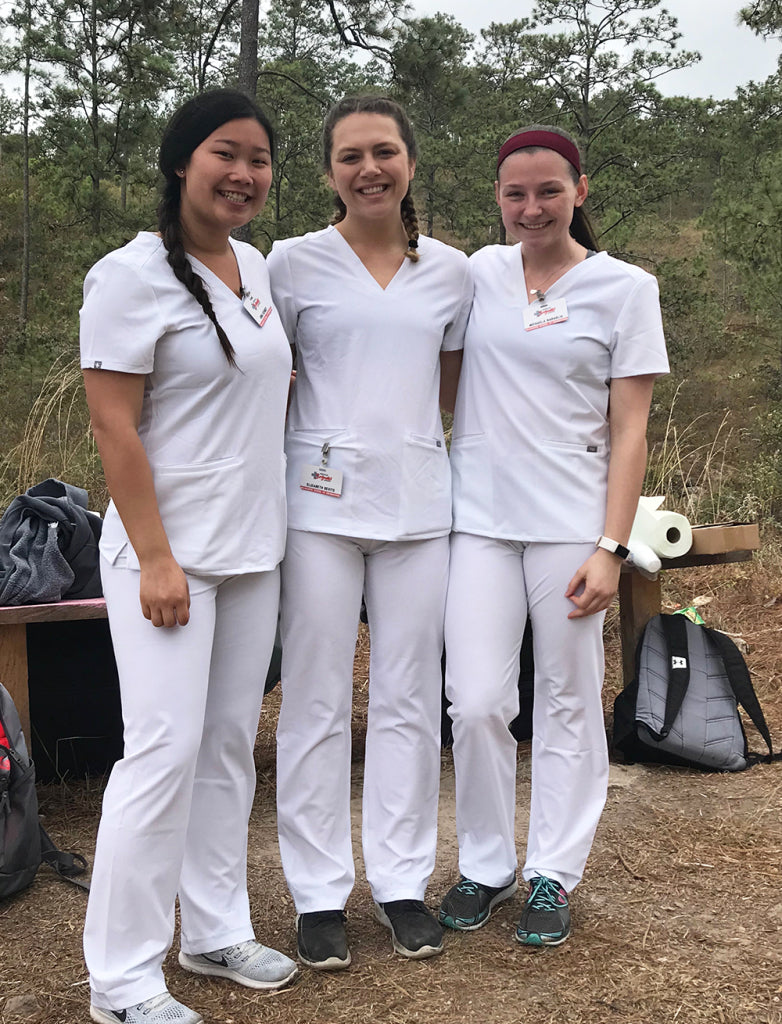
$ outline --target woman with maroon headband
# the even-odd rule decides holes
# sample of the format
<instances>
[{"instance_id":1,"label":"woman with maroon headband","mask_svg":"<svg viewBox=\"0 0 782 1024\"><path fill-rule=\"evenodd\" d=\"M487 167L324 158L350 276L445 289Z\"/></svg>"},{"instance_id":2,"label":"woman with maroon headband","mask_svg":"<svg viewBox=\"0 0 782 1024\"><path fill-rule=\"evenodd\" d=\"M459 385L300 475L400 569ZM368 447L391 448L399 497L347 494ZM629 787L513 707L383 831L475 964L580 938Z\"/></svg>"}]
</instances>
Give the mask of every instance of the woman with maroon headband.
<instances>
[{"instance_id":1,"label":"woman with maroon headband","mask_svg":"<svg viewBox=\"0 0 782 1024\"><path fill-rule=\"evenodd\" d=\"M589 189L575 142L557 127L533 126L510 136L499 152L495 190L505 228L519 245L486 247L471 257L476 294L466 336L451 447L455 515L445 635L447 655L446 693L452 705L461 878L441 902L440 921L460 931L482 927L496 904L511 897L517 888L514 831L516 743L507 726L518 713L519 654L526 618L532 619L535 670L530 821L523 877L529 886L515 937L528 946L559 945L570 933L568 895L580 881L606 797L608 763L601 697L604 666L602 631L605 612L614 597L645 470L647 420L654 378L668 370L656 279L640 269L600 252L583 205Z\"/></svg>"}]
</instances>

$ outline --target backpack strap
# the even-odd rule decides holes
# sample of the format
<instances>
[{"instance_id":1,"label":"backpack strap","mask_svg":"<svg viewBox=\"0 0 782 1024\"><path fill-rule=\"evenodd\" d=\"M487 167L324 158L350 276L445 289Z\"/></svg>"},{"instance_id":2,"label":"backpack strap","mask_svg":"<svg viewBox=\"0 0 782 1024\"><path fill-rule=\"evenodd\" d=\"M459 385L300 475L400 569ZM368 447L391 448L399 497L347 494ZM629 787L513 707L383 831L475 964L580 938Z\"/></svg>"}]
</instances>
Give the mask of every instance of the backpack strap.
<instances>
[{"instance_id":1,"label":"backpack strap","mask_svg":"<svg viewBox=\"0 0 782 1024\"><path fill-rule=\"evenodd\" d=\"M90 889L89 882L79 877L86 872L87 863L84 857L79 854L60 851L55 845L46 831L39 822L41 845L41 860L46 863L62 878L86 890Z\"/></svg>"},{"instance_id":2,"label":"backpack strap","mask_svg":"<svg viewBox=\"0 0 782 1024\"><path fill-rule=\"evenodd\" d=\"M663 726L659 734L659 739L666 739L679 712L689 685L690 674L689 655L685 616L661 613L659 617L665 643L668 662L668 685Z\"/></svg>"},{"instance_id":3,"label":"backpack strap","mask_svg":"<svg viewBox=\"0 0 782 1024\"><path fill-rule=\"evenodd\" d=\"M706 627L702 627L717 648L724 661L731 687L737 701L746 711L768 747L769 755L748 754L748 761L753 764L762 761L766 763L782 759L782 753L774 754L770 735L763 712L753 687L747 665L736 645L725 633Z\"/></svg>"}]
</instances>

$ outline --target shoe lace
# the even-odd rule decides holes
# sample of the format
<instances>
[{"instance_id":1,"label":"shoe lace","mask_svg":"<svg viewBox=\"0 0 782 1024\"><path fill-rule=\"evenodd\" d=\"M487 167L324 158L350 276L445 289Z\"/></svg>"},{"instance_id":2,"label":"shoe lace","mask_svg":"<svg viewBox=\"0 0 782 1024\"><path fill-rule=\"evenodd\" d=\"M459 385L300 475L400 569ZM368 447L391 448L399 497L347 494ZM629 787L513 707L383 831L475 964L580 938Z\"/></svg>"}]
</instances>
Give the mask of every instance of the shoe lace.
<instances>
[{"instance_id":1,"label":"shoe lace","mask_svg":"<svg viewBox=\"0 0 782 1024\"><path fill-rule=\"evenodd\" d=\"M479 887L477 883L470 879L464 878L457 884L457 889L459 893L469 896L473 896L477 894L479 890Z\"/></svg>"},{"instance_id":2,"label":"shoe lace","mask_svg":"<svg viewBox=\"0 0 782 1024\"><path fill-rule=\"evenodd\" d=\"M255 952L258 945L257 941L252 940L246 940L240 943L228 946L215 951L215 955L221 954L227 957L246 957Z\"/></svg>"},{"instance_id":3,"label":"shoe lace","mask_svg":"<svg viewBox=\"0 0 782 1024\"><path fill-rule=\"evenodd\" d=\"M558 882L545 876L538 876L532 883L532 889L528 901L533 910L543 911L557 909L561 904L561 887Z\"/></svg>"},{"instance_id":4,"label":"shoe lace","mask_svg":"<svg viewBox=\"0 0 782 1024\"><path fill-rule=\"evenodd\" d=\"M150 1016L174 1003L173 997L168 992L164 992L141 1003L135 1006L135 1010L143 1016Z\"/></svg>"}]
</instances>

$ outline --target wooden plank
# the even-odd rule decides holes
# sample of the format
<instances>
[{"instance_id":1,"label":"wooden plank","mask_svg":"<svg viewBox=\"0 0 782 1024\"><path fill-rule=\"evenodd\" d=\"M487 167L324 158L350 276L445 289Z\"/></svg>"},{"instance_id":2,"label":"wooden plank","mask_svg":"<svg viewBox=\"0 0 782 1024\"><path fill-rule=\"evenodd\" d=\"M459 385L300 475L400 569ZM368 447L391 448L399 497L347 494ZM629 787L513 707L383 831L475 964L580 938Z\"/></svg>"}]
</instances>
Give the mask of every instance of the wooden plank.
<instances>
[{"instance_id":1,"label":"wooden plank","mask_svg":"<svg viewBox=\"0 0 782 1024\"><path fill-rule=\"evenodd\" d=\"M18 623L91 619L107 618L106 606L103 597L85 600L56 602L44 604L9 606L0 606L0 626Z\"/></svg>"},{"instance_id":2,"label":"wooden plank","mask_svg":"<svg viewBox=\"0 0 782 1024\"><path fill-rule=\"evenodd\" d=\"M661 611L661 583L659 577L655 580L650 580L633 570L621 573L619 585L620 619L620 629L623 669L623 681L625 686L631 682L635 673L634 655L637 644L644 627L649 620Z\"/></svg>"},{"instance_id":3,"label":"wooden plank","mask_svg":"<svg viewBox=\"0 0 782 1024\"><path fill-rule=\"evenodd\" d=\"M662 570L710 565L716 565L748 561L753 558L753 549L728 551L719 553L699 554L688 553L680 557L671 559L662 559Z\"/></svg>"},{"instance_id":4,"label":"wooden plank","mask_svg":"<svg viewBox=\"0 0 782 1024\"><path fill-rule=\"evenodd\" d=\"M26 634L26 625L22 623L14 623L0 626L0 680L9 692L17 708L29 750L31 742Z\"/></svg>"}]
</instances>

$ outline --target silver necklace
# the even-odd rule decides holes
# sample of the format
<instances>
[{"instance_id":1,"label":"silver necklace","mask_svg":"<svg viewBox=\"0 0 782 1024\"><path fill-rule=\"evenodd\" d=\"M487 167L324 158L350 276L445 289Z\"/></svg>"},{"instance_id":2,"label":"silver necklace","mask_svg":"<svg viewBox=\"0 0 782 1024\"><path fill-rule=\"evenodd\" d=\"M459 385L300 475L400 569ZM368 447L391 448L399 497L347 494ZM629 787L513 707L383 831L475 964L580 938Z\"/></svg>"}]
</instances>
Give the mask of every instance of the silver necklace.
<instances>
[{"instance_id":1,"label":"silver necklace","mask_svg":"<svg viewBox=\"0 0 782 1024\"><path fill-rule=\"evenodd\" d=\"M529 289L529 294L543 304L546 298L546 289L551 282L556 283L555 279L572 263L572 257L568 257L568 259L544 279L543 286Z\"/></svg>"}]
</instances>

